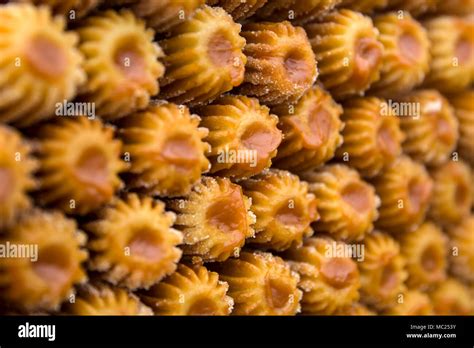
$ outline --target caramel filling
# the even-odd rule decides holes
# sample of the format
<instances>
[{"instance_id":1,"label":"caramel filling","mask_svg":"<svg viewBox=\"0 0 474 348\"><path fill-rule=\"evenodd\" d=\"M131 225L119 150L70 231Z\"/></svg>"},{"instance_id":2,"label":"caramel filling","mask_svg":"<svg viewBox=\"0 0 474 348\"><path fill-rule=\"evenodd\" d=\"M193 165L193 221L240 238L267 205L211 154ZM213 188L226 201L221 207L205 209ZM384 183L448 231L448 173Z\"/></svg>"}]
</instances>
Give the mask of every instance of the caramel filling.
<instances>
[{"instance_id":1,"label":"caramel filling","mask_svg":"<svg viewBox=\"0 0 474 348\"><path fill-rule=\"evenodd\" d=\"M242 62L239 57L239 52L235 50L232 42L224 33L217 32L210 39L208 43L208 55L211 62L217 67L230 69L232 81L240 80L244 72L244 67Z\"/></svg>"},{"instance_id":2,"label":"caramel filling","mask_svg":"<svg viewBox=\"0 0 474 348\"><path fill-rule=\"evenodd\" d=\"M453 142L454 138L454 133L455 133L450 123L445 118L441 116L437 116L436 118L435 116L435 131L437 136L440 141L448 145L449 145Z\"/></svg>"},{"instance_id":3,"label":"caramel filling","mask_svg":"<svg viewBox=\"0 0 474 348\"><path fill-rule=\"evenodd\" d=\"M188 310L188 315L199 316L219 315L218 314L218 309L216 305L215 301L209 298L199 298L192 303Z\"/></svg>"},{"instance_id":4,"label":"caramel filling","mask_svg":"<svg viewBox=\"0 0 474 348\"><path fill-rule=\"evenodd\" d=\"M30 263L35 274L53 287L60 287L68 281L70 272L69 273L70 265L70 253L58 245L54 245L43 248L39 253L37 261Z\"/></svg>"},{"instance_id":5,"label":"caramel filling","mask_svg":"<svg viewBox=\"0 0 474 348\"><path fill-rule=\"evenodd\" d=\"M310 114L308 121L309 126L311 133L312 143L314 147L318 147L322 144L326 143L330 136L332 131L332 118L330 113L325 109L323 105L319 104L314 108Z\"/></svg>"},{"instance_id":6,"label":"caramel filling","mask_svg":"<svg viewBox=\"0 0 474 348\"><path fill-rule=\"evenodd\" d=\"M291 82L297 84L301 84L305 83L308 79L312 77L312 73L310 64L308 64L307 60L304 54L296 49L288 53L284 59L283 65L286 71L288 77Z\"/></svg>"},{"instance_id":7,"label":"caramel filling","mask_svg":"<svg viewBox=\"0 0 474 348\"><path fill-rule=\"evenodd\" d=\"M223 244L223 249L228 250L232 250L240 245L245 238L247 213L244 202L242 192L240 187L234 184L230 184L226 193L222 197L218 198L207 208L206 215L207 222L226 236L226 240Z\"/></svg>"},{"instance_id":8,"label":"caramel filling","mask_svg":"<svg viewBox=\"0 0 474 348\"><path fill-rule=\"evenodd\" d=\"M332 258L324 262L320 270L321 274L328 284L337 289L341 289L350 286L357 277L357 267L354 261L348 258Z\"/></svg>"},{"instance_id":9,"label":"caramel filling","mask_svg":"<svg viewBox=\"0 0 474 348\"><path fill-rule=\"evenodd\" d=\"M384 157L392 158L396 157L398 153L400 148L393 131L387 121L382 123L378 130L377 135L377 145Z\"/></svg>"},{"instance_id":10,"label":"caramel filling","mask_svg":"<svg viewBox=\"0 0 474 348\"><path fill-rule=\"evenodd\" d=\"M474 45L472 41L466 38L461 37L456 43L455 46L455 55L457 58L459 63L462 64L466 64L472 61L474 54Z\"/></svg>"},{"instance_id":11,"label":"caramel filling","mask_svg":"<svg viewBox=\"0 0 474 348\"><path fill-rule=\"evenodd\" d=\"M257 164L255 170L257 170L265 166L272 152L276 150L281 141L281 134L275 130L272 130L260 123L253 123L247 127L241 137L241 144L247 149L256 151L257 155Z\"/></svg>"},{"instance_id":12,"label":"caramel filling","mask_svg":"<svg viewBox=\"0 0 474 348\"><path fill-rule=\"evenodd\" d=\"M175 136L168 139L164 142L161 154L165 160L169 163L174 165L178 169L185 171L193 168L199 161L199 154L192 140L189 136L183 135L178 135L180 136Z\"/></svg>"},{"instance_id":13,"label":"caramel filling","mask_svg":"<svg viewBox=\"0 0 474 348\"><path fill-rule=\"evenodd\" d=\"M299 204L295 202L294 206L290 206L286 200L285 202L277 211L275 215L276 220L282 224L286 226L292 226L299 227L303 225L305 221L304 213Z\"/></svg>"},{"instance_id":14,"label":"caramel filling","mask_svg":"<svg viewBox=\"0 0 474 348\"><path fill-rule=\"evenodd\" d=\"M293 116L288 119L290 124L298 131L302 138L303 142L303 146L307 149L318 149L321 145L326 143L330 137L333 130L333 124L331 114L324 106L322 103L314 103L308 110L307 114L303 117Z\"/></svg>"},{"instance_id":15,"label":"caramel filling","mask_svg":"<svg viewBox=\"0 0 474 348\"><path fill-rule=\"evenodd\" d=\"M436 246L428 246L423 252L421 256L421 264L423 268L424 269L428 272L434 272L439 270L440 266L441 266L440 261L442 258Z\"/></svg>"},{"instance_id":16,"label":"caramel filling","mask_svg":"<svg viewBox=\"0 0 474 348\"><path fill-rule=\"evenodd\" d=\"M14 182L14 177L9 169L5 168L0 168L0 203L3 203L8 201L12 192L13 192Z\"/></svg>"},{"instance_id":17,"label":"caramel filling","mask_svg":"<svg viewBox=\"0 0 474 348\"><path fill-rule=\"evenodd\" d=\"M139 82L147 79L147 65L144 56L143 52L133 43L129 43L119 47L115 52L114 61L116 66L127 79Z\"/></svg>"},{"instance_id":18,"label":"caramel filling","mask_svg":"<svg viewBox=\"0 0 474 348\"><path fill-rule=\"evenodd\" d=\"M60 44L49 38L44 36L37 36L32 39L26 47L25 56L31 67L38 73L49 78L61 78L68 66L68 60L65 52Z\"/></svg>"},{"instance_id":19,"label":"caramel filling","mask_svg":"<svg viewBox=\"0 0 474 348\"><path fill-rule=\"evenodd\" d=\"M131 239L128 244L130 251L131 256L137 257L151 261L158 261L162 258L163 254L162 240L156 235L156 231L144 229L135 233Z\"/></svg>"},{"instance_id":20,"label":"caramel filling","mask_svg":"<svg viewBox=\"0 0 474 348\"><path fill-rule=\"evenodd\" d=\"M378 43L376 39L368 37L362 37L355 42L355 47L354 66L352 79L356 85L364 87L368 83L371 76L377 65L379 64L382 57L382 53L381 44Z\"/></svg>"},{"instance_id":21,"label":"caramel filling","mask_svg":"<svg viewBox=\"0 0 474 348\"><path fill-rule=\"evenodd\" d=\"M268 302L270 306L277 309L281 309L287 306L290 300L290 296L294 293L294 288L288 283L283 280L285 279L277 278L269 278L266 283L266 297Z\"/></svg>"},{"instance_id":22,"label":"caramel filling","mask_svg":"<svg viewBox=\"0 0 474 348\"><path fill-rule=\"evenodd\" d=\"M310 223L316 219L319 218L318 210L317 209L318 203L316 199L313 199L308 205L308 212L309 220L308 222Z\"/></svg>"},{"instance_id":23,"label":"caramel filling","mask_svg":"<svg viewBox=\"0 0 474 348\"><path fill-rule=\"evenodd\" d=\"M341 196L344 202L354 209L358 214L364 214L371 210L372 205L371 194L369 187L363 183L359 182L348 183L341 191Z\"/></svg>"},{"instance_id":24,"label":"caramel filling","mask_svg":"<svg viewBox=\"0 0 474 348\"><path fill-rule=\"evenodd\" d=\"M408 195L409 205L411 211L416 214L426 205L430 195L431 191L431 186L429 182L421 182L416 178L412 178L409 182L407 187L408 191Z\"/></svg>"},{"instance_id":25,"label":"caramel filling","mask_svg":"<svg viewBox=\"0 0 474 348\"><path fill-rule=\"evenodd\" d=\"M422 52L422 47L417 37L411 33L405 32L399 37L398 42L398 48L402 57L410 63L415 63L421 58Z\"/></svg>"},{"instance_id":26,"label":"caramel filling","mask_svg":"<svg viewBox=\"0 0 474 348\"><path fill-rule=\"evenodd\" d=\"M97 148L87 148L81 155L76 164L75 173L78 179L85 184L85 188L89 195L95 196L95 198L101 201L108 198L114 193L109 181L108 159L101 149Z\"/></svg>"},{"instance_id":27,"label":"caramel filling","mask_svg":"<svg viewBox=\"0 0 474 348\"><path fill-rule=\"evenodd\" d=\"M398 274L397 270L393 264L389 263L383 267L380 279L380 288L383 293L389 293L393 291L398 285L399 283Z\"/></svg>"}]
</instances>

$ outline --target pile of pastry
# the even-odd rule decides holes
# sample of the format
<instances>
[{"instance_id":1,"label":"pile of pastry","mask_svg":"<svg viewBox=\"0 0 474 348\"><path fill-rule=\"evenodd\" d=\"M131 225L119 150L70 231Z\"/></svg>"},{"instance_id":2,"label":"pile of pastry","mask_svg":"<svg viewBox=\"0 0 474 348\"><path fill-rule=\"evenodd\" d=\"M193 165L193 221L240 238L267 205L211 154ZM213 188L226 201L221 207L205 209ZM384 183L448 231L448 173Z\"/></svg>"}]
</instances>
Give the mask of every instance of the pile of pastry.
<instances>
[{"instance_id":1,"label":"pile of pastry","mask_svg":"<svg viewBox=\"0 0 474 348\"><path fill-rule=\"evenodd\" d=\"M1 314L104 315L470 315L474 314L474 0L216 0L13 0L0 5L0 310Z\"/></svg>"}]
</instances>

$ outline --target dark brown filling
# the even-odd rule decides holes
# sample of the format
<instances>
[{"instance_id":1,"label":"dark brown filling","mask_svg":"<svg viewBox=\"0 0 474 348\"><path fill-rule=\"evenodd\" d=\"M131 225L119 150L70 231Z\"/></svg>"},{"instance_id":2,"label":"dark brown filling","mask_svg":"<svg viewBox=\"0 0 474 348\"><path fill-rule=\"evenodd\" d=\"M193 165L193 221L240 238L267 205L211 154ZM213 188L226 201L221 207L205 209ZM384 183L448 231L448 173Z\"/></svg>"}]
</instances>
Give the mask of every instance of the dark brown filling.
<instances>
[{"instance_id":1,"label":"dark brown filling","mask_svg":"<svg viewBox=\"0 0 474 348\"><path fill-rule=\"evenodd\" d=\"M226 241L223 246L223 249L228 250L232 250L240 245L245 238L247 213L244 202L242 192L240 187L231 183L226 193L222 196L216 199L208 208L206 212L206 219L209 224L214 227L226 236Z\"/></svg>"},{"instance_id":2,"label":"dark brown filling","mask_svg":"<svg viewBox=\"0 0 474 348\"><path fill-rule=\"evenodd\" d=\"M48 283L52 287L62 287L69 279L70 273L69 271L71 263L70 259L70 255L68 251L63 249L61 245L53 245L40 249L37 261L31 263L33 271L44 281Z\"/></svg>"},{"instance_id":3,"label":"dark brown filling","mask_svg":"<svg viewBox=\"0 0 474 348\"><path fill-rule=\"evenodd\" d=\"M472 61L474 54L474 46L473 41L468 39L468 38L461 37L457 42L455 45L455 56L457 57L459 65L460 64L466 64Z\"/></svg>"},{"instance_id":4,"label":"dark brown filling","mask_svg":"<svg viewBox=\"0 0 474 348\"><path fill-rule=\"evenodd\" d=\"M47 37L38 36L30 40L30 44L26 46L25 56L31 67L38 73L49 78L58 78L62 76L67 68L68 63L66 54L63 49L59 44Z\"/></svg>"},{"instance_id":5,"label":"dark brown filling","mask_svg":"<svg viewBox=\"0 0 474 348\"><path fill-rule=\"evenodd\" d=\"M371 194L370 190L368 186L360 182L355 182L347 184L342 190L341 195L343 201L353 208L356 212L360 214L364 214L370 211L372 205Z\"/></svg>"},{"instance_id":6,"label":"dark brown filling","mask_svg":"<svg viewBox=\"0 0 474 348\"><path fill-rule=\"evenodd\" d=\"M365 87L369 81L370 78L376 66L379 64L382 57L382 50L381 46L376 39L368 37L361 37L355 44L355 49L354 66L352 79L354 83L358 86Z\"/></svg>"},{"instance_id":7,"label":"dark brown filling","mask_svg":"<svg viewBox=\"0 0 474 348\"><path fill-rule=\"evenodd\" d=\"M194 144L191 139L187 136L183 135L179 135L166 140L163 146L162 151L162 156L168 163L172 164L178 168L176 169L181 169L185 171L194 168L199 161L199 154Z\"/></svg>"},{"instance_id":8,"label":"dark brown filling","mask_svg":"<svg viewBox=\"0 0 474 348\"><path fill-rule=\"evenodd\" d=\"M0 168L0 203L8 202L10 196L13 191L14 183L14 177L11 172L8 168Z\"/></svg>"},{"instance_id":9,"label":"dark brown filling","mask_svg":"<svg viewBox=\"0 0 474 348\"><path fill-rule=\"evenodd\" d=\"M76 164L75 173L78 179L86 185L86 189L89 195L96 197L94 198L101 201L107 199L113 195L113 189L109 182L108 160L102 149L96 148L87 148L82 154Z\"/></svg>"},{"instance_id":10,"label":"dark brown filling","mask_svg":"<svg viewBox=\"0 0 474 348\"><path fill-rule=\"evenodd\" d=\"M441 264L440 263L441 258L442 260L442 255L440 255L438 248L435 246L428 246L423 252L421 256L421 264L424 269L428 272L434 272L439 270Z\"/></svg>"},{"instance_id":11,"label":"dark brown filling","mask_svg":"<svg viewBox=\"0 0 474 348\"><path fill-rule=\"evenodd\" d=\"M135 43L128 43L118 48L115 53L114 58L115 63L119 70L124 74L127 79L139 82L147 79L147 67L144 55L138 47L135 47Z\"/></svg>"},{"instance_id":12,"label":"dark brown filling","mask_svg":"<svg viewBox=\"0 0 474 348\"><path fill-rule=\"evenodd\" d=\"M454 194L456 205L457 205L461 207L468 205L469 205L469 184L464 182L464 180L458 180L460 181L456 182L455 195Z\"/></svg>"},{"instance_id":13,"label":"dark brown filling","mask_svg":"<svg viewBox=\"0 0 474 348\"><path fill-rule=\"evenodd\" d=\"M283 308L289 304L290 298L294 291L293 287L282 279L271 278L267 280L267 300L270 305L274 308L279 309Z\"/></svg>"},{"instance_id":14,"label":"dark brown filling","mask_svg":"<svg viewBox=\"0 0 474 348\"><path fill-rule=\"evenodd\" d=\"M159 261L162 257L164 253L163 251L162 242L161 238L159 238L154 230L143 229L136 232L131 239L128 244L130 251L131 256L138 257L144 259L148 261Z\"/></svg>"},{"instance_id":15,"label":"dark brown filling","mask_svg":"<svg viewBox=\"0 0 474 348\"><path fill-rule=\"evenodd\" d=\"M215 302L212 299L204 297L205 298L200 298L194 301L188 310L188 315L201 316L218 315L218 309Z\"/></svg>"},{"instance_id":16,"label":"dark brown filling","mask_svg":"<svg viewBox=\"0 0 474 348\"><path fill-rule=\"evenodd\" d=\"M417 37L411 33L405 32L399 37L398 42L398 46L401 56L406 60L411 63L416 63L421 57L422 51L422 47Z\"/></svg>"},{"instance_id":17,"label":"dark brown filling","mask_svg":"<svg viewBox=\"0 0 474 348\"><path fill-rule=\"evenodd\" d=\"M312 77L311 67L306 60L305 55L301 52L295 49L287 54L285 58L283 64L286 71L288 77L290 81L297 84L301 84L305 83L308 79Z\"/></svg>"},{"instance_id":18,"label":"dark brown filling","mask_svg":"<svg viewBox=\"0 0 474 348\"><path fill-rule=\"evenodd\" d=\"M324 262L320 270L321 274L326 281L333 287L337 289L341 289L352 285L354 281L357 277L357 267L354 261L348 258L332 258L325 262Z\"/></svg>"},{"instance_id":19,"label":"dark brown filling","mask_svg":"<svg viewBox=\"0 0 474 348\"><path fill-rule=\"evenodd\" d=\"M279 145L281 141L281 134L275 130L272 130L259 123L253 123L247 127L245 131L242 135L241 140L242 145L247 149L256 151L257 155L257 166L253 169L257 170L266 165L271 153L276 150Z\"/></svg>"}]
</instances>

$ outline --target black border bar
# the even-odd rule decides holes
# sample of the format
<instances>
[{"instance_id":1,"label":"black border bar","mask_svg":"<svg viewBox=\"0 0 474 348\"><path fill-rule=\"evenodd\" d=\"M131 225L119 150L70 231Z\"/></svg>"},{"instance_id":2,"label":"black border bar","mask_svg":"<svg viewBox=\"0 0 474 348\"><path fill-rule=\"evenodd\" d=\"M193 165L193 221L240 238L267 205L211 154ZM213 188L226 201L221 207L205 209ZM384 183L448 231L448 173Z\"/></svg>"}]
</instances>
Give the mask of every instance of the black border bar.
<instances>
[{"instance_id":1,"label":"black border bar","mask_svg":"<svg viewBox=\"0 0 474 348\"><path fill-rule=\"evenodd\" d=\"M353 345L384 344L430 346L446 345L452 347L459 346L474 347L474 317L431 316L425 317L380 317L375 316L359 317L324 316L318 317L301 316L295 317L119 317L73 317L33 316L12 316L0 318L0 347L5 348L16 345L27 346L65 346L69 344L83 345L88 347L94 344L137 347L149 345L162 346L163 344L206 345L231 343L245 345L249 343L260 344L282 344L290 346L300 343L309 343L316 347L323 345ZM50 341L46 338L19 337L19 326L27 324L31 327L35 325L55 325L55 341ZM428 334L426 338L408 338L407 334ZM455 334L456 337L435 338L432 334Z\"/></svg>"}]
</instances>

